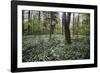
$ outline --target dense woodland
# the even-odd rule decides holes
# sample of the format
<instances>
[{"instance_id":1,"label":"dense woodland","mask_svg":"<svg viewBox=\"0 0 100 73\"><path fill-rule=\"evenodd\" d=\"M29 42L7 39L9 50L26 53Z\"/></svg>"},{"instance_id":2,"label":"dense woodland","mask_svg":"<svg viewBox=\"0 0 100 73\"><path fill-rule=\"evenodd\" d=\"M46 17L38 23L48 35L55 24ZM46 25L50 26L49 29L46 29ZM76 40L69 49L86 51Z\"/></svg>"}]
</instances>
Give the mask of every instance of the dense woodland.
<instances>
[{"instance_id":1,"label":"dense woodland","mask_svg":"<svg viewBox=\"0 0 100 73\"><path fill-rule=\"evenodd\" d=\"M22 49L22 61L25 62L43 61L48 61L65 60L74 60L85 59L89 59L90 57L90 14L86 13L82 13L68 12L62 12L48 11L44 11L26 10L22 10Z\"/></svg>"}]
</instances>

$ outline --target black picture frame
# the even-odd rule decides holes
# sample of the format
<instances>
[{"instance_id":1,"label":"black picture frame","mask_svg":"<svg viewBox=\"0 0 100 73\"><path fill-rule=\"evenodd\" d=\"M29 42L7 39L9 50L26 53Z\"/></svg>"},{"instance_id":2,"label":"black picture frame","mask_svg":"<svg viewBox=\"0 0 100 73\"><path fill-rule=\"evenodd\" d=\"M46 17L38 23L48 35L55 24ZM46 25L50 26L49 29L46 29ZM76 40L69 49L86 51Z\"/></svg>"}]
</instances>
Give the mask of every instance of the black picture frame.
<instances>
[{"instance_id":1,"label":"black picture frame","mask_svg":"<svg viewBox=\"0 0 100 73\"><path fill-rule=\"evenodd\" d=\"M82 68L84 68L97 67L97 6L95 5L88 5L74 4L68 4L54 3L40 2L25 1L11 1L11 72L19 72L32 71L36 71L51 70L66 69ZM18 61L17 56L17 51L18 53L17 48L18 48L17 45L18 45L17 42L18 42L17 35L18 31L17 33L17 22L18 24L17 19L17 9L18 5L34 6L43 6L48 7L46 6L51 7L57 7L68 8L72 8L87 9L93 9L94 11L94 25L95 23L94 28L94 64L87 64L73 65L67 65L53 66L38 67L32 67L22 68L18 68L17 65L17 59Z\"/></svg>"}]
</instances>

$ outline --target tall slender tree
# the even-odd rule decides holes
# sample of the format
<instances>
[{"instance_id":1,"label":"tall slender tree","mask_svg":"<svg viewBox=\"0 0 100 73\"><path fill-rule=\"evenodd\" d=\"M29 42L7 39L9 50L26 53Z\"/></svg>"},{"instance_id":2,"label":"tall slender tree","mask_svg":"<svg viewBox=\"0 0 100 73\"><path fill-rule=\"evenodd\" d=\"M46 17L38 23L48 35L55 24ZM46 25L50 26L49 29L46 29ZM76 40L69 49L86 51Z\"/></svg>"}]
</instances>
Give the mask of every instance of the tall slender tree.
<instances>
[{"instance_id":1,"label":"tall slender tree","mask_svg":"<svg viewBox=\"0 0 100 73\"><path fill-rule=\"evenodd\" d=\"M64 26L63 28L64 25L62 23L62 36L64 33L63 34L64 31Z\"/></svg>"},{"instance_id":2,"label":"tall slender tree","mask_svg":"<svg viewBox=\"0 0 100 73\"><path fill-rule=\"evenodd\" d=\"M24 10L22 10L22 33L24 36Z\"/></svg>"},{"instance_id":3,"label":"tall slender tree","mask_svg":"<svg viewBox=\"0 0 100 73\"><path fill-rule=\"evenodd\" d=\"M74 35L74 31L75 19L75 13L73 13L73 37Z\"/></svg>"},{"instance_id":4,"label":"tall slender tree","mask_svg":"<svg viewBox=\"0 0 100 73\"><path fill-rule=\"evenodd\" d=\"M39 11L38 17L39 23L38 21L39 25L38 29L40 29L40 16L41 12ZM41 31L39 31L39 34L41 34Z\"/></svg>"},{"instance_id":5,"label":"tall slender tree","mask_svg":"<svg viewBox=\"0 0 100 73\"><path fill-rule=\"evenodd\" d=\"M79 25L80 23L79 18L79 14L78 12L77 21L77 40L79 36Z\"/></svg>"},{"instance_id":6,"label":"tall slender tree","mask_svg":"<svg viewBox=\"0 0 100 73\"><path fill-rule=\"evenodd\" d=\"M30 12L30 32L31 36L33 31L32 30L32 9Z\"/></svg>"},{"instance_id":7,"label":"tall slender tree","mask_svg":"<svg viewBox=\"0 0 100 73\"><path fill-rule=\"evenodd\" d=\"M51 40L52 32L52 11L50 14L51 18L50 25L50 38Z\"/></svg>"},{"instance_id":8,"label":"tall slender tree","mask_svg":"<svg viewBox=\"0 0 100 73\"><path fill-rule=\"evenodd\" d=\"M28 34L30 34L30 9L28 12Z\"/></svg>"},{"instance_id":9,"label":"tall slender tree","mask_svg":"<svg viewBox=\"0 0 100 73\"><path fill-rule=\"evenodd\" d=\"M70 44L71 42L70 29L69 30L70 23L71 13L68 12L66 17L66 12L63 12L62 21L63 26L64 24L65 34L65 44L68 44L66 43Z\"/></svg>"}]
</instances>

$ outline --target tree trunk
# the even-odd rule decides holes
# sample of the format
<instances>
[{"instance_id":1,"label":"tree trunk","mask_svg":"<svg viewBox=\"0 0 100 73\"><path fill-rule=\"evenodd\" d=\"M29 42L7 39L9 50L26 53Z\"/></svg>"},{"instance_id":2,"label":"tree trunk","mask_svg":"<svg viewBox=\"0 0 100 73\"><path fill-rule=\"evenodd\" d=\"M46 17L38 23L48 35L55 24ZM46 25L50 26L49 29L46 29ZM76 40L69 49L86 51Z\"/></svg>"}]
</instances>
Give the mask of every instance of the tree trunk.
<instances>
[{"instance_id":1,"label":"tree trunk","mask_svg":"<svg viewBox=\"0 0 100 73\"><path fill-rule=\"evenodd\" d=\"M28 12L28 34L30 34L30 9Z\"/></svg>"},{"instance_id":2,"label":"tree trunk","mask_svg":"<svg viewBox=\"0 0 100 73\"><path fill-rule=\"evenodd\" d=\"M51 40L52 32L52 11L50 14L51 18L50 23L50 38Z\"/></svg>"},{"instance_id":3,"label":"tree trunk","mask_svg":"<svg viewBox=\"0 0 100 73\"><path fill-rule=\"evenodd\" d=\"M75 18L75 14L73 12L73 37L74 35L74 28Z\"/></svg>"},{"instance_id":4,"label":"tree trunk","mask_svg":"<svg viewBox=\"0 0 100 73\"><path fill-rule=\"evenodd\" d=\"M77 23L78 21L77 26L77 40L79 36L79 15L78 13L78 18Z\"/></svg>"},{"instance_id":5,"label":"tree trunk","mask_svg":"<svg viewBox=\"0 0 100 73\"><path fill-rule=\"evenodd\" d=\"M30 25L30 33L32 36L32 11L30 11L30 20L31 18Z\"/></svg>"},{"instance_id":6,"label":"tree trunk","mask_svg":"<svg viewBox=\"0 0 100 73\"><path fill-rule=\"evenodd\" d=\"M38 18L39 22L39 26L38 29L40 29L40 10L39 13ZM41 32L41 31L39 31L38 33L40 36Z\"/></svg>"},{"instance_id":7,"label":"tree trunk","mask_svg":"<svg viewBox=\"0 0 100 73\"><path fill-rule=\"evenodd\" d=\"M22 33L24 36L24 10L22 10Z\"/></svg>"},{"instance_id":8,"label":"tree trunk","mask_svg":"<svg viewBox=\"0 0 100 73\"><path fill-rule=\"evenodd\" d=\"M62 36L63 34L64 30L63 27L63 23L62 25Z\"/></svg>"},{"instance_id":9,"label":"tree trunk","mask_svg":"<svg viewBox=\"0 0 100 73\"><path fill-rule=\"evenodd\" d=\"M69 28L70 24L71 13L67 13L67 17L66 14L66 12L63 12L62 21L63 26L64 24L65 34L65 44L68 44L66 43L70 44L71 43L70 30Z\"/></svg>"}]
</instances>

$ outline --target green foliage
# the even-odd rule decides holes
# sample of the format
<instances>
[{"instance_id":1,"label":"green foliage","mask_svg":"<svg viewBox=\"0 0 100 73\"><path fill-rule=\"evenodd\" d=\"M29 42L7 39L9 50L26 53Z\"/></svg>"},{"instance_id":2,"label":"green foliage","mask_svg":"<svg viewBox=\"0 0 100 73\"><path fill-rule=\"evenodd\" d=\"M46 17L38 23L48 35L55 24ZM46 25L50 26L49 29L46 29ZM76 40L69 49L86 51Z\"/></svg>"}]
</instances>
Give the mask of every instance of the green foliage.
<instances>
[{"instance_id":1,"label":"green foliage","mask_svg":"<svg viewBox=\"0 0 100 73\"><path fill-rule=\"evenodd\" d=\"M90 57L90 50L89 41L89 37L84 39L84 38L77 40L72 40L73 43L69 45L65 45L64 43L64 39L59 39L64 36L59 35L53 36L53 37L50 41L47 35L44 35L43 37L43 35L39 37L40 36L36 36L30 35L32 36L24 36L23 39L24 39L23 46L23 55L22 59L23 57L23 62L27 62L40 61L48 61L63 60L70 60L68 59L72 60L87 59L91 58Z\"/></svg>"},{"instance_id":2,"label":"green foliage","mask_svg":"<svg viewBox=\"0 0 100 73\"><path fill-rule=\"evenodd\" d=\"M90 25L86 24L84 24L84 25L80 27L80 32L79 33L83 35L90 35Z\"/></svg>"},{"instance_id":3,"label":"green foliage","mask_svg":"<svg viewBox=\"0 0 100 73\"><path fill-rule=\"evenodd\" d=\"M25 21L23 18L22 28L24 35L23 33L22 40L22 61L25 62L43 61L48 61L65 60L74 60L85 59L89 59L90 57L90 15L88 14L79 14L77 17L75 14L74 22L74 26L73 28L73 24L70 19L71 24L68 27L68 28L64 29L64 24L62 29L62 21L63 16L60 16L59 12L41 11L30 11L30 14L28 14L28 17L22 17L27 19ZM66 34L71 36L71 44L65 44L66 40L65 42L65 30L69 28L70 31L71 31L70 34ZM65 24L66 25L68 25L67 20ZM76 14L78 14L77 12ZM64 34L62 34L63 32ZM72 34L73 32L73 36ZM66 15L66 12L65 13ZM30 16L31 15L33 16Z\"/></svg>"}]
</instances>

